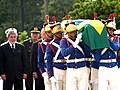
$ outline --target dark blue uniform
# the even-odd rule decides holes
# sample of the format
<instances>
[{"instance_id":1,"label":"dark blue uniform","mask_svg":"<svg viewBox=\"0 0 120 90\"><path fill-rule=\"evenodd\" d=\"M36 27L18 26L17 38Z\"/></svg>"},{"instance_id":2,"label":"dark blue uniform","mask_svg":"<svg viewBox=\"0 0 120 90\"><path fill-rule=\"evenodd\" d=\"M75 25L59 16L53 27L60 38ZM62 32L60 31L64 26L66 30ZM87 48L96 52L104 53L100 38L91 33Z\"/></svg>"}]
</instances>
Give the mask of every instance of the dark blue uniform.
<instances>
[{"instance_id":1,"label":"dark blue uniform","mask_svg":"<svg viewBox=\"0 0 120 90\"><path fill-rule=\"evenodd\" d=\"M46 63L45 65L46 59L46 54L45 56L46 48L46 47L50 41L49 40L45 40L45 41L39 43L38 46L38 66L41 73L41 74L47 71L45 69L46 67Z\"/></svg>"},{"instance_id":2,"label":"dark blue uniform","mask_svg":"<svg viewBox=\"0 0 120 90\"><path fill-rule=\"evenodd\" d=\"M105 61L105 60L112 59L116 59L117 56L116 55L117 51L119 47L119 40L117 37L113 42L109 41L110 45L110 49L109 47L102 55L102 53L104 49L100 49L95 52L94 55L96 61L99 62L99 66L112 67L116 66L117 65L119 64L115 61L112 61L107 63L107 61ZM102 62L103 59L104 61Z\"/></svg>"},{"instance_id":3,"label":"dark blue uniform","mask_svg":"<svg viewBox=\"0 0 120 90\"><path fill-rule=\"evenodd\" d=\"M118 63L116 59L117 57L117 51L119 46L119 42L118 38L114 38L114 39L113 41L109 40L110 48L106 48L97 50L94 54L94 57L97 62L99 62L99 70L98 77L99 75L98 80L99 78L98 82L99 80L98 85L98 89L100 90L104 90L108 88L108 85L111 89L112 90L119 90L118 87L119 87L118 83L119 79L117 78L119 78L118 73L119 75L118 70ZM109 86L108 84L109 81Z\"/></svg>"},{"instance_id":4,"label":"dark blue uniform","mask_svg":"<svg viewBox=\"0 0 120 90\"><path fill-rule=\"evenodd\" d=\"M46 49L46 54L47 64L47 68L49 76L50 77L54 76L53 66L54 67L55 67L62 70L66 70L66 62L62 54L61 55L61 51L60 51L58 56L55 61L54 58L58 50L58 48L56 45L55 47L54 43L58 45L58 46L60 45L60 41L56 40L54 40L52 41L51 42ZM60 48L61 47L59 47L59 48Z\"/></svg>"},{"instance_id":5,"label":"dark blue uniform","mask_svg":"<svg viewBox=\"0 0 120 90\"><path fill-rule=\"evenodd\" d=\"M77 47L75 49L73 45L74 43L72 45L73 40L72 43L70 39L69 41L69 38L63 38L61 41L60 48L61 46L61 52L63 56L67 59L67 69L66 84L66 89L69 90L73 90L77 89L86 90L88 89L88 71L86 66L87 64L86 59L90 57L92 56L88 54L91 54L89 53L90 51L89 49L85 48L85 44L83 42L79 42Z\"/></svg>"},{"instance_id":6,"label":"dark blue uniform","mask_svg":"<svg viewBox=\"0 0 120 90\"><path fill-rule=\"evenodd\" d=\"M70 55L68 59L69 59L67 62L67 67L70 68L78 68L86 66L85 56L86 55L82 53L78 48L74 48L72 44L66 39L62 39L61 42L61 52L64 57L68 57L66 56ZM82 51L86 50L84 48L84 45L81 41L78 45L84 50ZM75 59L83 59L83 60L79 62L79 60L77 63L72 60Z\"/></svg>"}]
</instances>

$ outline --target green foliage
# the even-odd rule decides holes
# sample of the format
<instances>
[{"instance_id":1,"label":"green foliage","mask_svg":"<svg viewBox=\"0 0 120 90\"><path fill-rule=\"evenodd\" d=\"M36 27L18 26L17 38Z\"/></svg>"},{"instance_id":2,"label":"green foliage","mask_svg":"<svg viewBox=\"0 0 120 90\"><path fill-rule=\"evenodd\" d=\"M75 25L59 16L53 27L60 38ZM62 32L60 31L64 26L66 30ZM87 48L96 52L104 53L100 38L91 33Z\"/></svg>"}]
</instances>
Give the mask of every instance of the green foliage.
<instances>
[{"instance_id":1,"label":"green foliage","mask_svg":"<svg viewBox=\"0 0 120 90\"><path fill-rule=\"evenodd\" d=\"M63 18L64 19L66 19L62 17L65 17L66 14L68 14L68 12L73 10L72 4L73 6L74 2L75 4L77 0L63 0L65 1L61 0L49 0L48 7L49 14L50 18L50 21L52 21L51 18L53 16L55 16L57 20L57 21L61 22ZM42 9L41 11L44 19L45 16L44 15L44 9ZM44 8L44 4L43 7L41 8Z\"/></svg>"},{"instance_id":2,"label":"green foliage","mask_svg":"<svg viewBox=\"0 0 120 90\"><path fill-rule=\"evenodd\" d=\"M119 24L120 22L120 9L119 5L120 7L120 2L117 1L119 0L114 0L114 1L112 0L108 2L107 0L97 0L93 2L83 2L79 1L73 5L74 10L69 12L69 15L71 19L94 19L94 17L93 17L95 12L98 14L97 19L101 20L102 19L107 19L110 13L112 13L116 12L117 15L116 20L117 28L120 28Z\"/></svg>"},{"instance_id":3,"label":"green foliage","mask_svg":"<svg viewBox=\"0 0 120 90\"><path fill-rule=\"evenodd\" d=\"M11 23L7 22L3 23L2 23L0 27L0 44L6 41L6 39L5 30L9 28L10 26L11 28Z\"/></svg>"},{"instance_id":4,"label":"green foliage","mask_svg":"<svg viewBox=\"0 0 120 90\"><path fill-rule=\"evenodd\" d=\"M43 0L32 0L34 1L26 0L0 0L0 43L4 43L2 42L6 41L5 35L4 32L7 28L12 27L18 28L17 29L19 33L21 31L22 33L22 29L21 25L22 27L21 16L21 1L23 1L24 17L23 16L24 22L24 31L25 29L28 33L31 27L33 27L37 26L41 28L42 28L43 20L41 17L41 8L43 4Z\"/></svg>"},{"instance_id":5,"label":"green foliage","mask_svg":"<svg viewBox=\"0 0 120 90\"><path fill-rule=\"evenodd\" d=\"M19 34L18 39L21 44L23 43L23 41L29 38L28 33L25 31L17 33Z\"/></svg>"},{"instance_id":6,"label":"green foliage","mask_svg":"<svg viewBox=\"0 0 120 90\"><path fill-rule=\"evenodd\" d=\"M119 26L120 20L120 0L83 0L48 0L48 8L50 19L51 22L51 18L53 15L56 16L57 21L61 21L60 22L64 19L65 19L65 15L67 14L69 15L71 19L93 19L93 15L95 12L99 14L98 15L97 19L101 20L102 19L107 19L109 14L115 12L116 12L117 15L116 20L117 28L120 28L120 24ZM6 29L10 27L14 27L17 28L18 32L22 32L21 11L21 1L23 1L24 17L23 16L24 22L24 30L26 30L26 32L29 32L30 28L33 27L38 26L36 27L42 28L42 26L45 21L44 4L44 0L0 0L0 43L6 41L5 35L4 33ZM19 40L22 41L22 39ZM26 39L25 37L24 39ZM24 34L23 35L24 37ZM26 35L27 37L27 34Z\"/></svg>"}]
</instances>

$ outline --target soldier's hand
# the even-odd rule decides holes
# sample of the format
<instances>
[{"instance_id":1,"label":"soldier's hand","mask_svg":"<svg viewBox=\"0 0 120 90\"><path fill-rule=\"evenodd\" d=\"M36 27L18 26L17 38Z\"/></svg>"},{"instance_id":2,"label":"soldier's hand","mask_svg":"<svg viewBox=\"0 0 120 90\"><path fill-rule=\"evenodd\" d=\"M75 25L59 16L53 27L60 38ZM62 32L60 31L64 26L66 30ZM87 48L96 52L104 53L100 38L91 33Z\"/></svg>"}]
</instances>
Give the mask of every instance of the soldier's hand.
<instances>
[{"instance_id":1,"label":"soldier's hand","mask_svg":"<svg viewBox=\"0 0 120 90\"><path fill-rule=\"evenodd\" d=\"M53 89L56 90L57 90L57 84L58 82L54 76L53 75L50 79L52 86Z\"/></svg>"},{"instance_id":2,"label":"soldier's hand","mask_svg":"<svg viewBox=\"0 0 120 90\"><path fill-rule=\"evenodd\" d=\"M6 80L6 75L4 74L1 75L2 80Z\"/></svg>"},{"instance_id":3,"label":"soldier's hand","mask_svg":"<svg viewBox=\"0 0 120 90\"><path fill-rule=\"evenodd\" d=\"M36 72L33 72L33 78L38 78L38 76Z\"/></svg>"},{"instance_id":4,"label":"soldier's hand","mask_svg":"<svg viewBox=\"0 0 120 90\"><path fill-rule=\"evenodd\" d=\"M79 33L77 36L75 43L76 42L77 43L82 42L82 33Z\"/></svg>"},{"instance_id":5,"label":"soldier's hand","mask_svg":"<svg viewBox=\"0 0 120 90\"><path fill-rule=\"evenodd\" d=\"M44 82L48 84L50 84L50 81L47 73L45 71L42 75L44 79Z\"/></svg>"},{"instance_id":6,"label":"soldier's hand","mask_svg":"<svg viewBox=\"0 0 120 90\"><path fill-rule=\"evenodd\" d=\"M26 79L27 78L27 74L23 74L23 79Z\"/></svg>"}]
</instances>

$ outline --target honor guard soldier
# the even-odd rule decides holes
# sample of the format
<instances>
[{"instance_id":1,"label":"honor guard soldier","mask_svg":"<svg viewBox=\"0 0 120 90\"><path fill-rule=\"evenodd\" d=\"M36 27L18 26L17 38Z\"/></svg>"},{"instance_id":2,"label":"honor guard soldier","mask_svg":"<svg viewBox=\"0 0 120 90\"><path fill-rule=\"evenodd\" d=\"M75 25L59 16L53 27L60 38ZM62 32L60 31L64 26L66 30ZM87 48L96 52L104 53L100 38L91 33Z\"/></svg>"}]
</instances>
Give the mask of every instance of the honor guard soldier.
<instances>
[{"instance_id":1,"label":"honor guard soldier","mask_svg":"<svg viewBox=\"0 0 120 90\"><path fill-rule=\"evenodd\" d=\"M98 90L108 90L108 86L110 89L111 90L120 90L118 84L119 79L118 78L118 63L116 59L117 55L116 57L116 53L119 47L119 41L118 37L113 35L115 28L116 30L115 22L110 22L106 25L108 33L108 38L110 46L109 48L98 49L94 54L94 57L97 62L99 62L99 69L98 76L99 80L98 85Z\"/></svg>"},{"instance_id":2,"label":"honor guard soldier","mask_svg":"<svg viewBox=\"0 0 120 90\"><path fill-rule=\"evenodd\" d=\"M53 34L53 39L49 44L46 49L46 53L47 65L47 69L49 77L51 81L52 86L52 90L66 90L66 61L64 57L62 56L60 46L60 41L62 38L62 30L61 25L60 23L56 23L52 26L51 27L51 31Z\"/></svg>"},{"instance_id":3,"label":"honor guard soldier","mask_svg":"<svg viewBox=\"0 0 120 90\"><path fill-rule=\"evenodd\" d=\"M41 73L44 79L45 89L46 90L52 90L51 85L51 83L48 76L46 69L46 47L48 44L53 38L53 33L52 35L50 25L53 23L46 22L45 24L44 22L43 28L41 32L42 42L39 42L38 45L38 66Z\"/></svg>"},{"instance_id":4,"label":"honor guard soldier","mask_svg":"<svg viewBox=\"0 0 120 90\"><path fill-rule=\"evenodd\" d=\"M24 41L23 44L25 47L26 54L27 60L28 72L28 76L26 80L25 81L26 86L26 90L33 90L33 78L32 67L32 63L34 63L30 61L30 59L31 47L34 42L38 41L38 40L40 36L40 29L36 27L32 28L31 29L31 33L30 31L31 37L31 38Z\"/></svg>"},{"instance_id":5,"label":"honor guard soldier","mask_svg":"<svg viewBox=\"0 0 120 90\"><path fill-rule=\"evenodd\" d=\"M83 53L85 53L84 44L81 39L82 38L82 34L81 33L77 35L77 29L75 24L71 24L71 23L66 26L66 31L68 35L68 37L62 39L60 44L61 50L62 55L67 59L67 65L66 80L66 90L88 90L88 79L87 70L85 58L85 54Z\"/></svg>"}]
</instances>

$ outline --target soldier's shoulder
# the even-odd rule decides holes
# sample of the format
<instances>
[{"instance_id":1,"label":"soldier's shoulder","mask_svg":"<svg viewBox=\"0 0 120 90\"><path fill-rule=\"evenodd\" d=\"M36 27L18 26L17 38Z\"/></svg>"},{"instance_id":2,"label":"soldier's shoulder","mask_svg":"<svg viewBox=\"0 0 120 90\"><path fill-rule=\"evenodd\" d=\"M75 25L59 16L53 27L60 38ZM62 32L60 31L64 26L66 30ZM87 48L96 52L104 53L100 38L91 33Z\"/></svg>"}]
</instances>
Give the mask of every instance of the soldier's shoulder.
<instances>
[{"instance_id":1,"label":"soldier's shoulder","mask_svg":"<svg viewBox=\"0 0 120 90\"><path fill-rule=\"evenodd\" d=\"M31 40L31 38L24 40L23 43L30 42Z\"/></svg>"},{"instance_id":2,"label":"soldier's shoulder","mask_svg":"<svg viewBox=\"0 0 120 90\"><path fill-rule=\"evenodd\" d=\"M39 40L33 43L34 44L39 44L37 43L42 42L42 40Z\"/></svg>"}]
</instances>

